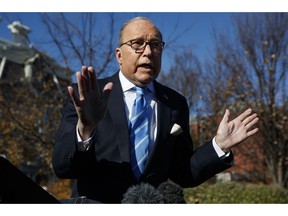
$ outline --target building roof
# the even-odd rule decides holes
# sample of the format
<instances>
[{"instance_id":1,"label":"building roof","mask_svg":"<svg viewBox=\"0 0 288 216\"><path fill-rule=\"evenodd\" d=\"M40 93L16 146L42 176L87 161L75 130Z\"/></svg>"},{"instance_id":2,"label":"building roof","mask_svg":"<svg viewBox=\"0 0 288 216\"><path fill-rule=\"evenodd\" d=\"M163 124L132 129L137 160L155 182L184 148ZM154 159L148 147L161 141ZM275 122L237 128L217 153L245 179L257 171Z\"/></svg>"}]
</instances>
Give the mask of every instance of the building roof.
<instances>
[{"instance_id":1,"label":"building roof","mask_svg":"<svg viewBox=\"0 0 288 216\"><path fill-rule=\"evenodd\" d=\"M5 39L1 38L0 39L0 56L1 58L6 57L7 59L8 60L14 62L18 64L24 64L26 60L32 57L36 54L35 50L30 48L31 47L23 46L12 41L9 41Z\"/></svg>"},{"instance_id":2,"label":"building roof","mask_svg":"<svg viewBox=\"0 0 288 216\"><path fill-rule=\"evenodd\" d=\"M6 58L4 60L20 64L33 63L37 58L41 58L44 63L42 69L46 72L55 75L60 78L68 80L71 80L72 71L59 65L53 58L45 53L34 48L28 44L26 39L28 34L30 31L28 27L21 25L21 23L16 21L8 26L11 30L15 40L8 40L0 37L0 59Z\"/></svg>"}]
</instances>

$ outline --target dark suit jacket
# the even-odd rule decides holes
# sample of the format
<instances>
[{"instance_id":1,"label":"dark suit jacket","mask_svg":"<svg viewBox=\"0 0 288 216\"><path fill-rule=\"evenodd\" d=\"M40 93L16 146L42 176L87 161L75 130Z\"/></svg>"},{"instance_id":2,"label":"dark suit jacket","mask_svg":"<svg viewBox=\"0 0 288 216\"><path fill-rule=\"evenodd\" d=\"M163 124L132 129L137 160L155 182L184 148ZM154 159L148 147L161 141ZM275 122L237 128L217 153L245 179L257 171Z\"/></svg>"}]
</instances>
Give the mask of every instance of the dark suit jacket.
<instances>
[{"instance_id":1,"label":"dark suit jacket","mask_svg":"<svg viewBox=\"0 0 288 216\"><path fill-rule=\"evenodd\" d=\"M85 152L81 152L77 150L76 141L77 143L76 133L77 115L75 111L73 103L68 94L67 102L62 112L62 119L56 137L56 142L52 161L54 170L57 176L61 178L66 178L77 179L73 193L73 196L85 196L90 199L105 203L118 203L122 201L122 196L130 186L137 183L133 176L130 163L129 136L123 93L119 79L119 74L117 73L112 76L98 81L101 90L107 82L113 82L113 87L110 97L107 114L103 120L98 124L92 139L93 143L92 148ZM189 132L189 112L186 99L177 92L154 81L155 88L158 106L158 117L157 136L155 144L149 158L141 180L149 183L156 187L161 183L170 179L183 187L189 187L196 186L220 172L230 167L233 159L232 155L224 160L220 159L217 155L210 141L194 151L192 141ZM176 136L170 134L171 128L176 123L182 127L183 133Z\"/></svg>"}]
</instances>

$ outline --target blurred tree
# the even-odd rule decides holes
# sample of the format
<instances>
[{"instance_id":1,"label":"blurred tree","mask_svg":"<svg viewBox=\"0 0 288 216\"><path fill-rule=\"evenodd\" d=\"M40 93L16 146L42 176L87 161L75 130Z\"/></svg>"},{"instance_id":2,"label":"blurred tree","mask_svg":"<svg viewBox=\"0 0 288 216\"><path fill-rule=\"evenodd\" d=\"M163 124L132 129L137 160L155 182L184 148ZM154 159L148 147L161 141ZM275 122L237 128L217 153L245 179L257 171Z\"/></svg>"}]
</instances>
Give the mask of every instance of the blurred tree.
<instances>
[{"instance_id":1,"label":"blurred tree","mask_svg":"<svg viewBox=\"0 0 288 216\"><path fill-rule=\"evenodd\" d=\"M54 144L54 136L60 120L60 110L64 102L63 91L64 87L70 83L70 75L66 75L66 79L62 79L54 74L47 71L46 61L48 57L39 52L39 58L33 62L33 78L25 76L23 65L12 62L7 62L4 69L5 73L0 82L0 138L0 153L6 156L9 161L38 183L45 186L52 175L51 160L51 154ZM50 70L55 72L58 68L55 64Z\"/></svg>"},{"instance_id":2,"label":"blurred tree","mask_svg":"<svg viewBox=\"0 0 288 216\"><path fill-rule=\"evenodd\" d=\"M258 145L248 147L244 145L239 146L240 154L245 154L254 159L254 163L262 164L262 160L258 157L255 161L255 150L261 151L263 156L263 161L268 172L267 178L272 178L272 183L282 186L288 187L288 119L287 115L288 111L288 94L287 90L288 82L287 78L288 72L288 60L287 56L288 44L288 13L254 13L252 14L242 14L234 17L235 38L228 35L220 34L217 35L215 44L216 54L213 62L208 63L209 69L206 81L214 79L214 89L207 89L206 96L211 94L215 96L216 91L220 93L216 98L208 97L208 102L205 107L214 107L215 103L220 103L215 106L222 108L229 106L236 111L240 111L247 107L252 107L258 114L261 120L259 124L260 130L258 141L254 140ZM218 68L222 71L224 77L210 77L217 74ZM215 116L220 114L215 110L210 113ZM222 86L221 91L217 91L217 86ZM257 171L263 170L262 168Z\"/></svg>"},{"instance_id":3,"label":"blurred tree","mask_svg":"<svg viewBox=\"0 0 288 216\"><path fill-rule=\"evenodd\" d=\"M119 69L118 64L115 60L114 54L115 48L118 44L118 32L120 29L116 31L116 26L122 25L123 19L121 16L116 13L42 13L41 16L44 24L47 30L47 34L51 39L47 41L47 38L43 39L43 43L49 43L51 46L56 48L53 55L59 55L58 62L78 71L82 65L89 65L93 66L98 76L107 76ZM179 52L179 49L188 48L189 44L178 43L184 35L189 33L193 25L192 23L183 29L180 29L179 20L177 20L174 24L170 26L172 30L165 35L163 35L165 40L165 54ZM102 28L104 22L107 28ZM134 16L138 16L136 12Z\"/></svg>"},{"instance_id":4,"label":"blurred tree","mask_svg":"<svg viewBox=\"0 0 288 216\"><path fill-rule=\"evenodd\" d=\"M63 64L68 68L80 70L82 65L93 66L98 76L104 73L107 77L109 71L115 72L117 65L113 65L115 41L112 41L117 39L117 35L115 35L115 20L113 12L106 15L105 21L108 20L107 29L98 29L100 25L100 22L104 22L103 17L99 17L97 13L78 13L76 19L75 13L73 19L69 18L70 13L44 13L40 15L44 24L52 41L50 42L51 46L55 46L57 51L55 53L59 53L59 63Z\"/></svg>"},{"instance_id":5,"label":"blurred tree","mask_svg":"<svg viewBox=\"0 0 288 216\"><path fill-rule=\"evenodd\" d=\"M260 131L257 135L238 146L233 151L237 157L235 166L242 179L251 181L272 182L277 185L288 187L288 107L288 96L287 92L288 82L288 60L287 56L288 44L288 13L260 13L246 14L242 13L233 17L235 32L214 32L215 40L214 55L206 59L205 68L201 67L195 56L190 52L183 52L183 56L176 53L174 65L168 73L161 77L163 82L181 92L187 97L191 112L197 113L197 128L196 144L200 145L215 136L217 128L226 108L231 109L231 119L247 108L252 107L260 117L259 127Z\"/></svg>"},{"instance_id":6,"label":"blurred tree","mask_svg":"<svg viewBox=\"0 0 288 216\"><path fill-rule=\"evenodd\" d=\"M0 62L1 60L0 72L0 154L5 156L12 164L33 180L43 186L50 185L50 181L54 179L53 171L51 165L51 155L54 144L54 136L60 120L60 110L64 103L64 96L66 87L71 81L71 71L58 65L55 60L44 53L32 47L29 41L28 35L31 31L29 27L22 24L18 21L14 21L8 25L13 37L11 41L0 39Z\"/></svg>"},{"instance_id":7,"label":"blurred tree","mask_svg":"<svg viewBox=\"0 0 288 216\"><path fill-rule=\"evenodd\" d=\"M202 72L199 60L191 51L190 49L180 49L183 50L175 54L174 60L174 64L172 65L167 73L162 72L159 77L160 81L164 83L168 86L178 91L186 97L189 108L193 116L191 119L191 124L194 124L196 128L191 128L191 133L193 136L194 143L196 146L199 145L199 133L198 135L199 128L197 128L199 125L194 123L199 122L198 116L199 118L201 113L200 111L199 102L200 98L199 97L201 90L199 87L200 85L200 77L202 76Z\"/></svg>"},{"instance_id":8,"label":"blurred tree","mask_svg":"<svg viewBox=\"0 0 288 216\"><path fill-rule=\"evenodd\" d=\"M203 76L199 60L190 50L183 50L183 51L175 54L174 60L174 64L169 69L168 73L162 73L160 77L161 81L173 88L178 90L180 93L186 97L189 107L191 107L191 111L196 112L197 110L196 106L199 99L197 97L200 91L199 86L200 82L199 77ZM193 83L193 85L190 84Z\"/></svg>"}]
</instances>

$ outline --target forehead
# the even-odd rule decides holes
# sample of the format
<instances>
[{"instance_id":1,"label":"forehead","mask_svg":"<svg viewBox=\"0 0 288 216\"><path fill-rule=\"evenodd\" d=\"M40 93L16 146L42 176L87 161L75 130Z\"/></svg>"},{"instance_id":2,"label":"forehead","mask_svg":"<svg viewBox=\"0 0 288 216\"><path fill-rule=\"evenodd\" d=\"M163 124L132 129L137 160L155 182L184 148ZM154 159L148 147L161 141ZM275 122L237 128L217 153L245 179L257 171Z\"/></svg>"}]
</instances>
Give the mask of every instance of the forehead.
<instances>
[{"instance_id":1,"label":"forehead","mask_svg":"<svg viewBox=\"0 0 288 216\"><path fill-rule=\"evenodd\" d=\"M123 38L124 40L128 40L136 38L143 38L147 39L154 38L160 38L159 31L158 33L157 29L154 24L146 20L135 20L127 25L123 32Z\"/></svg>"}]
</instances>

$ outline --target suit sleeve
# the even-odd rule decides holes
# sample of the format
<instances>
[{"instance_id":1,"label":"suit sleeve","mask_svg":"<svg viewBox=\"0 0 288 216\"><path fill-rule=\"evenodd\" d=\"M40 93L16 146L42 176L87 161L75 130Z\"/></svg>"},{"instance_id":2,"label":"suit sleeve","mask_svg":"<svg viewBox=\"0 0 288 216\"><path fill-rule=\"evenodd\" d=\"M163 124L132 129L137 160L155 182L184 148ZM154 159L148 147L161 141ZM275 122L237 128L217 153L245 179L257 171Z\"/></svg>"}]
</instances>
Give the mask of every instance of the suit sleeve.
<instances>
[{"instance_id":1,"label":"suit sleeve","mask_svg":"<svg viewBox=\"0 0 288 216\"><path fill-rule=\"evenodd\" d=\"M231 151L230 156L224 159L219 158L212 144L212 139L198 148L193 150L193 144L190 133L189 115L189 111L186 99L182 100L181 107L177 113L180 116L176 118L180 121L180 124L182 127L183 133L178 136L175 143L174 150L173 163L171 171L171 176L172 180L178 183L183 187L192 187L197 186L214 176L218 173L223 171L231 167L233 160L233 155Z\"/></svg>"},{"instance_id":2,"label":"suit sleeve","mask_svg":"<svg viewBox=\"0 0 288 216\"><path fill-rule=\"evenodd\" d=\"M73 102L69 94L68 93L66 102L64 107L62 110L62 116L60 124L56 134L55 143L54 149L52 157L52 163L53 169L56 175L61 178L75 178L85 175L86 170L88 171L92 161L96 160L95 159L93 147L87 151L83 152L78 151L77 144L76 126L78 118ZM72 87L75 88L75 86Z\"/></svg>"}]
</instances>

